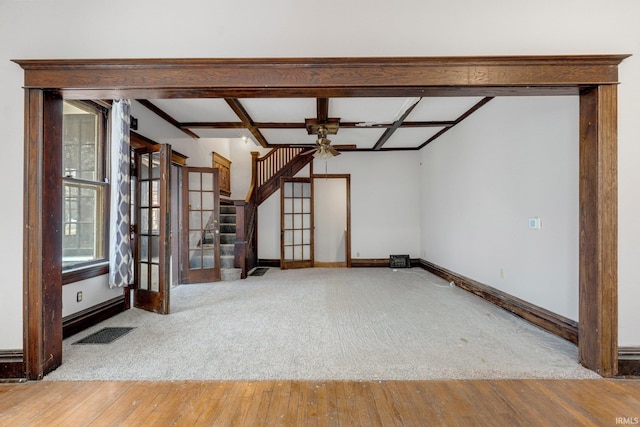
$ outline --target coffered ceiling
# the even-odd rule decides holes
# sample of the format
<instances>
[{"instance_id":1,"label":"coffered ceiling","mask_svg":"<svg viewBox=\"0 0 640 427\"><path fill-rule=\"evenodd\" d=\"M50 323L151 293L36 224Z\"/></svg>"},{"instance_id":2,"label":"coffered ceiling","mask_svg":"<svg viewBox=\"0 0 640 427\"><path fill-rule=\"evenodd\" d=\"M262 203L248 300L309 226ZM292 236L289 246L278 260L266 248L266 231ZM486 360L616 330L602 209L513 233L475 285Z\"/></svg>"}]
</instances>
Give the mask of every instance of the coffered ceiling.
<instances>
[{"instance_id":1,"label":"coffered ceiling","mask_svg":"<svg viewBox=\"0 0 640 427\"><path fill-rule=\"evenodd\" d=\"M415 150L434 140L485 104L491 97L469 96L455 97L374 97L290 98L210 98L150 99L138 101L192 138L236 138L247 137L263 147L304 146L314 147L316 136L308 132L306 123L339 122L337 133L328 135L333 145L342 150L368 151L373 150Z\"/></svg>"}]
</instances>

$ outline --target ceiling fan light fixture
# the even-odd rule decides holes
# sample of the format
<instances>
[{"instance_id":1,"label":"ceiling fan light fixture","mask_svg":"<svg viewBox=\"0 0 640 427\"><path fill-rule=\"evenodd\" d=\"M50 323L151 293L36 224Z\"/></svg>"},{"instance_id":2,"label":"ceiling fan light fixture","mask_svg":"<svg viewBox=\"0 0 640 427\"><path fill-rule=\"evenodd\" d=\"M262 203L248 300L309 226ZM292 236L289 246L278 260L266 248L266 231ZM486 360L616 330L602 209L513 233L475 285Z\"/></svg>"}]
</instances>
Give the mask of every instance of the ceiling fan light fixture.
<instances>
[{"instance_id":1,"label":"ceiling fan light fixture","mask_svg":"<svg viewBox=\"0 0 640 427\"><path fill-rule=\"evenodd\" d=\"M333 155L330 151L322 148L318 148L313 154L314 158L322 160L327 160L334 156Z\"/></svg>"}]
</instances>

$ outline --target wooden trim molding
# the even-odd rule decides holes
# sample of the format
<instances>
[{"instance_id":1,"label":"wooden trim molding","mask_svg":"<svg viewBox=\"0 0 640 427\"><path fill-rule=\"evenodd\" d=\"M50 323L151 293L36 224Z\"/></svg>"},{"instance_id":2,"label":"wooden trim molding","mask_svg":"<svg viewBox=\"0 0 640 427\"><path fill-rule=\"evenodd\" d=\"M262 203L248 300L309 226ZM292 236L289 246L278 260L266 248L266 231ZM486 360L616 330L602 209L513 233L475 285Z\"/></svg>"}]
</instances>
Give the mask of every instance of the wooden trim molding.
<instances>
[{"instance_id":1,"label":"wooden trim molding","mask_svg":"<svg viewBox=\"0 0 640 427\"><path fill-rule=\"evenodd\" d=\"M623 377L640 377L640 347L620 347L618 351L618 376Z\"/></svg>"},{"instance_id":2,"label":"wooden trim molding","mask_svg":"<svg viewBox=\"0 0 640 427\"><path fill-rule=\"evenodd\" d=\"M62 277L62 238L60 225L62 221L62 182L60 175L62 160L62 98L57 92L30 89L25 92L25 108L24 227L23 231L24 251L23 271L24 305L23 332L24 342L23 347L26 377L30 379L40 379L62 363L62 295L61 289Z\"/></svg>"},{"instance_id":3,"label":"wooden trim molding","mask_svg":"<svg viewBox=\"0 0 640 427\"><path fill-rule=\"evenodd\" d=\"M630 55L577 55L571 56L419 57L381 57L307 58L189 59L173 59L15 60L25 71L24 88L61 89L66 99L111 99L124 97L142 99L152 97L194 97L193 89L206 90L208 96L224 97L287 96L325 97L330 96L371 96L395 93L401 96L399 90L408 88L415 97L416 88L436 88L445 93L456 93L460 96L473 94L483 96L534 94L577 94L578 85L618 84L618 64ZM421 92L421 96L435 96L439 93L427 90Z\"/></svg>"},{"instance_id":4,"label":"wooden trim molding","mask_svg":"<svg viewBox=\"0 0 640 427\"><path fill-rule=\"evenodd\" d=\"M125 296L116 297L97 305L65 317L62 320L63 338L69 337L79 332L97 324L126 310Z\"/></svg>"},{"instance_id":5,"label":"wooden trim molding","mask_svg":"<svg viewBox=\"0 0 640 427\"><path fill-rule=\"evenodd\" d=\"M98 264L65 272L63 270L62 277L62 285L66 285L72 283L103 275L108 274L109 270L109 263L101 263Z\"/></svg>"},{"instance_id":6,"label":"wooden trim molding","mask_svg":"<svg viewBox=\"0 0 640 427\"><path fill-rule=\"evenodd\" d=\"M314 267L321 268L347 268L347 263L345 262L322 262L314 261Z\"/></svg>"},{"instance_id":7,"label":"wooden trim molding","mask_svg":"<svg viewBox=\"0 0 640 427\"><path fill-rule=\"evenodd\" d=\"M269 267L280 268L281 264L279 259L258 259L258 261L257 266L262 267Z\"/></svg>"},{"instance_id":8,"label":"wooden trim molding","mask_svg":"<svg viewBox=\"0 0 640 427\"><path fill-rule=\"evenodd\" d=\"M376 267L381 267L390 268L390 263L389 258L351 258L351 267L357 268ZM420 259L416 258L410 258L411 267L416 267L420 266Z\"/></svg>"},{"instance_id":9,"label":"wooden trim molding","mask_svg":"<svg viewBox=\"0 0 640 427\"><path fill-rule=\"evenodd\" d=\"M604 376L615 376L618 367L617 336L617 103L618 65L630 55L606 55L461 57L311 58L184 59L15 60L24 70L25 105L24 232L24 338L25 369L29 378L37 379L61 363L61 268L58 259L61 192L57 179L61 157L60 126L56 122L56 103L64 99L169 98L329 97L418 96L503 96L580 95L580 248L579 253L580 275L580 363Z\"/></svg>"},{"instance_id":10,"label":"wooden trim molding","mask_svg":"<svg viewBox=\"0 0 640 427\"><path fill-rule=\"evenodd\" d=\"M605 377L615 376L617 370L618 314L617 273L618 269L617 250L618 241L617 236L618 205L617 190L617 85L602 85L582 91L580 95L579 204L580 208L579 223L580 242L579 247L579 329L581 344L579 350L579 362Z\"/></svg>"},{"instance_id":11,"label":"wooden trim molding","mask_svg":"<svg viewBox=\"0 0 640 427\"><path fill-rule=\"evenodd\" d=\"M11 381L24 380L26 376L25 373L23 358L23 350L0 350L0 382L7 380Z\"/></svg>"},{"instance_id":12,"label":"wooden trim molding","mask_svg":"<svg viewBox=\"0 0 640 427\"><path fill-rule=\"evenodd\" d=\"M432 263L421 259L420 266L424 269L440 277L449 282L453 281L457 286L478 296L553 334L565 339L575 344L578 344L578 323L563 316L559 315L499 290L471 279Z\"/></svg>"}]
</instances>

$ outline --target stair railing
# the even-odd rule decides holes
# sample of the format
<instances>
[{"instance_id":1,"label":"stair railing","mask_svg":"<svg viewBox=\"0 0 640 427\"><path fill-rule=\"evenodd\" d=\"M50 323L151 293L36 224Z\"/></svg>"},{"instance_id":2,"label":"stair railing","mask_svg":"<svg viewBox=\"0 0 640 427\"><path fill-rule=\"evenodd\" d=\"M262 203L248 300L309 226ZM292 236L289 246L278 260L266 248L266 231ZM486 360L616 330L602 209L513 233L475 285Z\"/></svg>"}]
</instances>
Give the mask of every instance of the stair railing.
<instances>
[{"instance_id":1,"label":"stair railing","mask_svg":"<svg viewBox=\"0 0 640 427\"><path fill-rule=\"evenodd\" d=\"M252 152L252 155L255 162L256 181L255 185L256 189L260 187L276 175L284 167L300 153L306 149L298 147L283 147L281 148L275 148L262 158L258 158L259 152Z\"/></svg>"},{"instance_id":2,"label":"stair railing","mask_svg":"<svg viewBox=\"0 0 640 427\"><path fill-rule=\"evenodd\" d=\"M277 178L288 165L291 169L291 163L306 149L294 147L283 147L274 149L261 158L259 152L251 152L252 158L252 177L249 189L245 201L235 201L236 213L235 267L242 270L241 278L245 279L248 271L257 266L257 213L259 201L259 190L267 183ZM309 156L305 163L314 158Z\"/></svg>"}]
</instances>

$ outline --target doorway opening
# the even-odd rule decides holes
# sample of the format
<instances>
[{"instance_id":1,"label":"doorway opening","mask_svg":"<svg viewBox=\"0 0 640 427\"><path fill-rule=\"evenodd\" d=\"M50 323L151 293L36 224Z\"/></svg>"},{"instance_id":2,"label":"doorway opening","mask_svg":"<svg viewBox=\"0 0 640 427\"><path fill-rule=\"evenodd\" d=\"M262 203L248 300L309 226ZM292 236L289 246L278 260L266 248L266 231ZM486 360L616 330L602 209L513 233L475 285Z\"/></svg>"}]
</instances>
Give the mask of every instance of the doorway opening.
<instances>
[{"instance_id":1,"label":"doorway opening","mask_svg":"<svg viewBox=\"0 0 640 427\"><path fill-rule=\"evenodd\" d=\"M313 175L315 227L314 231L315 253L314 266L319 267L351 267L351 262L350 175L332 175Z\"/></svg>"},{"instance_id":2,"label":"doorway opening","mask_svg":"<svg viewBox=\"0 0 640 427\"><path fill-rule=\"evenodd\" d=\"M228 97L429 96L580 95L580 272L579 361L604 376L614 376L617 371L617 105L618 65L627 55L583 56L416 58L351 58L211 60L16 60L25 71L24 262L24 368L27 378L38 379L61 363L61 267L58 255L60 219L58 214L61 195L59 182L51 178L59 174L60 144L53 124L56 114L50 108L60 99L112 99L116 97Z\"/></svg>"}]
</instances>

